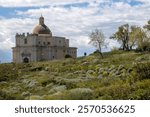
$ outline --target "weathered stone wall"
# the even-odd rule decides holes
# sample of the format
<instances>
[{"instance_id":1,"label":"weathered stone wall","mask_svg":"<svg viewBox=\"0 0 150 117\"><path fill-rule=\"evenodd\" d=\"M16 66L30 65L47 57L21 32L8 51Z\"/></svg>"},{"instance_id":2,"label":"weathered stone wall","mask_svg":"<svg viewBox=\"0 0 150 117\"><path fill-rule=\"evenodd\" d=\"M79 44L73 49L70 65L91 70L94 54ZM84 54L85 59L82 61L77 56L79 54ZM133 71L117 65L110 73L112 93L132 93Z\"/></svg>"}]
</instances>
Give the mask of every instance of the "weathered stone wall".
<instances>
[{"instance_id":1,"label":"weathered stone wall","mask_svg":"<svg viewBox=\"0 0 150 117\"><path fill-rule=\"evenodd\" d=\"M29 60L29 62L43 61L46 60L60 59L64 59L66 54L73 56L71 57L76 58L77 56L77 49L75 48L69 47L69 39L67 39L64 37L55 37L57 36L52 37L48 34L37 34L39 35L31 34L26 34L28 35L22 34L16 34L16 47L13 48L13 62L18 63L23 63L25 58Z\"/></svg>"}]
</instances>

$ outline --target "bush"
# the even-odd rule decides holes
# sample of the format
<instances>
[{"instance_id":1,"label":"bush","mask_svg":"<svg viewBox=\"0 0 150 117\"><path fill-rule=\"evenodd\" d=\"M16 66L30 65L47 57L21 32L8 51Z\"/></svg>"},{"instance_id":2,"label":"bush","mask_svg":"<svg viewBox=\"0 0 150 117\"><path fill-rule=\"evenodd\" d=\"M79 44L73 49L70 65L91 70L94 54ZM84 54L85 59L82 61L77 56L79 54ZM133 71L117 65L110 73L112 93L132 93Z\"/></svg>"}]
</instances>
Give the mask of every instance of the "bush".
<instances>
[{"instance_id":1,"label":"bush","mask_svg":"<svg viewBox=\"0 0 150 117\"><path fill-rule=\"evenodd\" d=\"M73 89L65 93L63 98L65 99L72 100L88 100L93 98L93 91L89 88L77 88Z\"/></svg>"},{"instance_id":2,"label":"bush","mask_svg":"<svg viewBox=\"0 0 150 117\"><path fill-rule=\"evenodd\" d=\"M15 65L13 64L1 64L0 67L0 83L2 81L6 81L14 79L17 79L18 75L18 71Z\"/></svg>"},{"instance_id":3,"label":"bush","mask_svg":"<svg viewBox=\"0 0 150 117\"><path fill-rule=\"evenodd\" d=\"M141 80L145 79L149 79L150 77L150 62L139 62L141 63L136 63L135 66L136 71L139 79Z\"/></svg>"},{"instance_id":4,"label":"bush","mask_svg":"<svg viewBox=\"0 0 150 117\"><path fill-rule=\"evenodd\" d=\"M43 98L41 96L37 95L33 95L29 97L29 100L41 100Z\"/></svg>"},{"instance_id":5,"label":"bush","mask_svg":"<svg viewBox=\"0 0 150 117\"><path fill-rule=\"evenodd\" d=\"M15 100L15 96L14 98L11 94L6 93L2 91L0 91L0 100Z\"/></svg>"},{"instance_id":6,"label":"bush","mask_svg":"<svg viewBox=\"0 0 150 117\"><path fill-rule=\"evenodd\" d=\"M23 97L22 96L17 94L13 94L12 92L6 91L8 92L4 91L0 91L0 100L23 100L25 98Z\"/></svg>"},{"instance_id":7,"label":"bush","mask_svg":"<svg viewBox=\"0 0 150 117\"><path fill-rule=\"evenodd\" d=\"M133 99L136 100L134 99L138 100L136 99L141 100L149 100L150 98L150 80L149 79L145 79L147 80L138 81L133 85L132 89L132 93L129 95L130 99Z\"/></svg>"},{"instance_id":8,"label":"bush","mask_svg":"<svg viewBox=\"0 0 150 117\"><path fill-rule=\"evenodd\" d=\"M107 99L112 99L110 100L114 99L112 100L124 99L128 99L128 96L131 92L131 87L127 84L119 84L117 85L112 85L107 87L99 88L95 91L95 94L97 94L98 99L102 99L106 100Z\"/></svg>"},{"instance_id":9,"label":"bush","mask_svg":"<svg viewBox=\"0 0 150 117\"><path fill-rule=\"evenodd\" d=\"M64 56L66 57L64 58L72 58L72 56L68 54Z\"/></svg>"},{"instance_id":10,"label":"bush","mask_svg":"<svg viewBox=\"0 0 150 117\"><path fill-rule=\"evenodd\" d=\"M139 57L138 56L135 60L139 62L144 61L149 61L150 59L150 55L148 54L144 54L146 55L143 55Z\"/></svg>"}]
</instances>

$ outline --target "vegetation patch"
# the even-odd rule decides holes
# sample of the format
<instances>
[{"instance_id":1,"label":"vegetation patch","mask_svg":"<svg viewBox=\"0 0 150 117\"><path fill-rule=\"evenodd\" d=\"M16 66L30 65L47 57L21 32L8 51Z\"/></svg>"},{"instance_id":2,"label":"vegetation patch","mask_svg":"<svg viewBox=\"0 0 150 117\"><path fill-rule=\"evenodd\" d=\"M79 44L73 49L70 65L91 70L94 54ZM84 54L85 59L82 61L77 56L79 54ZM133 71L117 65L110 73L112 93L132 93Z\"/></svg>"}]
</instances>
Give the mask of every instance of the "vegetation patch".
<instances>
[{"instance_id":1,"label":"vegetation patch","mask_svg":"<svg viewBox=\"0 0 150 117\"><path fill-rule=\"evenodd\" d=\"M150 69L149 52L144 52L144 53L132 51L113 50L112 52L103 53L103 58L101 58L99 54L95 53L88 56L81 57L76 59L69 58L64 60L58 60L42 62L31 63L25 64L15 64L11 63L5 64L0 64L0 99L10 99L17 100L15 99L48 100L61 100L59 99L66 100L83 100L88 99L86 100L97 99L127 99L125 100L134 99L150 99Z\"/></svg>"}]
</instances>

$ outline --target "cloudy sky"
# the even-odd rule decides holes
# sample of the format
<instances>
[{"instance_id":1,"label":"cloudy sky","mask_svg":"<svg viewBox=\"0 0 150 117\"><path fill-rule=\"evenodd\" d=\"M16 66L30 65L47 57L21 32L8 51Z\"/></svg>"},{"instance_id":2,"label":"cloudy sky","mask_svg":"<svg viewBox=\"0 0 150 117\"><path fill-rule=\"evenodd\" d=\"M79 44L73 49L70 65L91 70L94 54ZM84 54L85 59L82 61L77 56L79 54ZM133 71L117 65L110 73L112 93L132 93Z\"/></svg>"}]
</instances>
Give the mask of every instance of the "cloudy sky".
<instances>
[{"instance_id":1,"label":"cloudy sky","mask_svg":"<svg viewBox=\"0 0 150 117\"><path fill-rule=\"evenodd\" d=\"M104 32L107 42L109 42L108 47L103 49L103 51L108 51L115 46L119 46L114 40L110 40L109 37L116 31L118 26L127 23L134 25L138 25L143 26L150 18L150 0L0 0L0 62L12 62L12 52L11 48L15 46L15 34L20 33L27 32L32 33L34 26L38 23L38 19L42 14L45 18L45 23L50 29L55 36L64 36L70 39L70 45L73 46L78 47L78 56L82 56L85 51L89 54L95 50L92 46L88 44L89 40L88 36L91 31L97 28L102 30Z\"/></svg>"}]
</instances>

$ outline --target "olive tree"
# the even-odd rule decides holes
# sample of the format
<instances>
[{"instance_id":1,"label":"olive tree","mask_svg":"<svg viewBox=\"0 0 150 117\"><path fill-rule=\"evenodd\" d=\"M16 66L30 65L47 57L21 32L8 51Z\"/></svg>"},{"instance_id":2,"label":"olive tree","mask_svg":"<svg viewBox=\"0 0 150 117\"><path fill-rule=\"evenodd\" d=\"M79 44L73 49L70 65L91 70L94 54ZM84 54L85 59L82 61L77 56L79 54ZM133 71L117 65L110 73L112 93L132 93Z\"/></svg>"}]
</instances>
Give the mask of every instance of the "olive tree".
<instances>
[{"instance_id":1,"label":"olive tree","mask_svg":"<svg viewBox=\"0 0 150 117\"><path fill-rule=\"evenodd\" d=\"M102 46L105 46L105 37L102 31L98 29L95 29L94 32L93 30L89 36L90 40L89 44L91 44L95 47L96 47L100 54L103 59L102 50Z\"/></svg>"},{"instance_id":2,"label":"olive tree","mask_svg":"<svg viewBox=\"0 0 150 117\"><path fill-rule=\"evenodd\" d=\"M141 30L142 29L138 26L134 26L136 25L130 27L131 29L129 30L131 30L129 34L130 34L129 37L129 47L131 51L132 49L132 48L137 46L139 38L140 38Z\"/></svg>"},{"instance_id":3,"label":"olive tree","mask_svg":"<svg viewBox=\"0 0 150 117\"><path fill-rule=\"evenodd\" d=\"M118 31L113 34L110 38L110 39L114 39L118 41L120 43L123 50L129 50L129 24L125 24L123 25L119 27L118 26Z\"/></svg>"},{"instance_id":4,"label":"olive tree","mask_svg":"<svg viewBox=\"0 0 150 117\"><path fill-rule=\"evenodd\" d=\"M150 31L150 19L144 27L146 29L149 31Z\"/></svg>"},{"instance_id":5,"label":"olive tree","mask_svg":"<svg viewBox=\"0 0 150 117\"><path fill-rule=\"evenodd\" d=\"M130 40L129 41L131 45L131 47L135 45L136 45L138 50L145 51L149 49L150 45L150 39L148 37L147 32L140 27L136 26L132 26L131 29L130 36Z\"/></svg>"}]
</instances>

